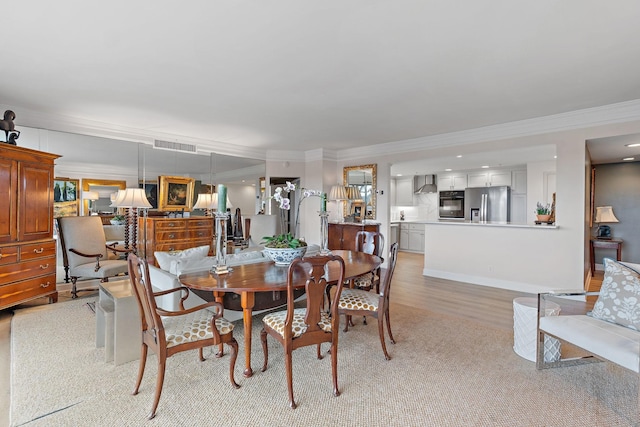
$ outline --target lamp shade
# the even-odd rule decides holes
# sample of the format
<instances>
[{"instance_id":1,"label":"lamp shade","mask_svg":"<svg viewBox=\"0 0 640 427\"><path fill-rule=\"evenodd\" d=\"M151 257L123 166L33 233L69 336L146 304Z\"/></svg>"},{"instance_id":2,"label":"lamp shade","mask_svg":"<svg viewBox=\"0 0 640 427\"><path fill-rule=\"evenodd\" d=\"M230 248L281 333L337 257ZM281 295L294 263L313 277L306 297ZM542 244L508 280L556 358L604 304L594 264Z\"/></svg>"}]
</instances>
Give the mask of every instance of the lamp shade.
<instances>
[{"instance_id":1,"label":"lamp shade","mask_svg":"<svg viewBox=\"0 0 640 427\"><path fill-rule=\"evenodd\" d=\"M619 221L614 214L611 206L603 206L601 207L596 207L596 214L595 223L618 223Z\"/></svg>"},{"instance_id":2,"label":"lamp shade","mask_svg":"<svg viewBox=\"0 0 640 427\"><path fill-rule=\"evenodd\" d=\"M212 194L198 194L198 197L195 204L194 203L193 209L213 209L214 207L212 203Z\"/></svg>"},{"instance_id":3,"label":"lamp shade","mask_svg":"<svg viewBox=\"0 0 640 427\"><path fill-rule=\"evenodd\" d=\"M83 199L88 200L98 200L99 198L99 192L95 191L83 191L82 196Z\"/></svg>"},{"instance_id":4,"label":"lamp shade","mask_svg":"<svg viewBox=\"0 0 640 427\"><path fill-rule=\"evenodd\" d=\"M111 204L110 207L118 207L118 202L124 195L125 190L119 190L110 196L111 200Z\"/></svg>"},{"instance_id":5,"label":"lamp shade","mask_svg":"<svg viewBox=\"0 0 640 427\"><path fill-rule=\"evenodd\" d=\"M353 186L349 186L348 188L347 186L347 195L350 201L351 200L357 200L361 198L360 195L360 193L357 187Z\"/></svg>"},{"instance_id":6,"label":"lamp shade","mask_svg":"<svg viewBox=\"0 0 640 427\"><path fill-rule=\"evenodd\" d=\"M344 186L338 185L333 185L330 191L329 198L331 200L347 200L348 198L347 193Z\"/></svg>"},{"instance_id":7,"label":"lamp shade","mask_svg":"<svg viewBox=\"0 0 640 427\"><path fill-rule=\"evenodd\" d=\"M128 189L122 190L120 194L116 196L116 200L112 206L123 208L151 208L152 206L146 197L145 190L141 188L126 188Z\"/></svg>"}]
</instances>

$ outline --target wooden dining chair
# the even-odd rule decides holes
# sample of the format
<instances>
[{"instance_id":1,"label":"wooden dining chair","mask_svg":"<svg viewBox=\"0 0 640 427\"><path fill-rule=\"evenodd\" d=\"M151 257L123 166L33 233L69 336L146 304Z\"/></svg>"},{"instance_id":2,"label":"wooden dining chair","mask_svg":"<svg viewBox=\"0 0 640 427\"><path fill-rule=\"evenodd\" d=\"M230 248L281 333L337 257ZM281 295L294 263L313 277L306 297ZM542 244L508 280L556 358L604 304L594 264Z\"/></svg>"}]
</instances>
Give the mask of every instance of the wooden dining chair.
<instances>
[{"instance_id":1,"label":"wooden dining chair","mask_svg":"<svg viewBox=\"0 0 640 427\"><path fill-rule=\"evenodd\" d=\"M355 247L357 251L379 256L384 262L383 253L385 241L382 233L374 231L367 231L361 230L356 233L356 242ZM374 288L379 292L380 276L380 267L372 272L359 276L353 279L352 283L354 287L368 291Z\"/></svg>"},{"instance_id":2,"label":"wooden dining chair","mask_svg":"<svg viewBox=\"0 0 640 427\"><path fill-rule=\"evenodd\" d=\"M225 343L230 347L230 369L229 374L231 383L234 388L240 388L233 377L239 344L233 336L234 325L222 317L224 308L219 302L210 302L185 310L183 303L189 296L189 289L185 287L174 288L166 291L154 292L150 281L148 262L134 254L128 256L129 277L138 302L141 319L142 333L141 354L138 374L133 394L138 394L145 368L147 354L149 347L156 354L158 362L155 396L148 419L154 418L163 387L167 358L179 352L195 349L199 349L199 359L204 362L203 348ZM179 311L166 311L156 305L155 297L174 292L182 292ZM213 307L215 312L209 311Z\"/></svg>"},{"instance_id":3,"label":"wooden dining chair","mask_svg":"<svg viewBox=\"0 0 640 427\"><path fill-rule=\"evenodd\" d=\"M390 287L397 260L398 244L397 242L391 246L389 258L389 264L382 280L379 293L371 292L355 288L348 288L343 290L338 303L338 311L339 315L345 315L345 319L346 323L344 331L347 332L350 324L350 317L355 315L370 316L378 319L378 325L379 335L382 347L386 360L391 360L385 345L384 324L385 320L391 343L395 344L390 325L389 312L389 303Z\"/></svg>"},{"instance_id":4,"label":"wooden dining chair","mask_svg":"<svg viewBox=\"0 0 640 427\"><path fill-rule=\"evenodd\" d=\"M295 409L297 405L294 399L292 379L292 353L296 348L317 344L317 358L322 360L321 349L321 343L330 342L330 348L333 385L333 395L339 396L337 377L337 362L339 318L337 311L337 303L342 291L345 272L345 265L342 258L333 255L308 257L294 260L288 269L287 282L287 310L268 314L263 319L263 328L261 332L261 338L264 355L263 373L267 368L268 362L268 353L267 336L269 335L276 339L284 348L286 375L291 409ZM324 311L324 297L327 286L327 282L324 276L327 268L334 268L339 267L339 276L330 313ZM294 308L294 283L301 278L305 279L306 307L300 308Z\"/></svg>"}]
</instances>

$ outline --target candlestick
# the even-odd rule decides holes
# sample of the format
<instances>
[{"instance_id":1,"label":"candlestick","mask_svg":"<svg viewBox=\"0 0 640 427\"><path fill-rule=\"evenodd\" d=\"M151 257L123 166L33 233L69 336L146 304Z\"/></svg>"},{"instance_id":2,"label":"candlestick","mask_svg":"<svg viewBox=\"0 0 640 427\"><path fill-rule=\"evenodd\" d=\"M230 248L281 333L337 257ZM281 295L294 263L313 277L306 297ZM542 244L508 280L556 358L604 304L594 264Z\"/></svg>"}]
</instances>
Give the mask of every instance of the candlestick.
<instances>
[{"instance_id":1,"label":"candlestick","mask_svg":"<svg viewBox=\"0 0 640 427\"><path fill-rule=\"evenodd\" d=\"M326 193L322 193L321 198L321 212L326 212L327 197Z\"/></svg>"},{"instance_id":2,"label":"candlestick","mask_svg":"<svg viewBox=\"0 0 640 427\"><path fill-rule=\"evenodd\" d=\"M327 255L331 253L328 248L328 223L329 211L323 211L319 213L321 220L321 246L320 255Z\"/></svg>"},{"instance_id":3,"label":"candlestick","mask_svg":"<svg viewBox=\"0 0 640 427\"><path fill-rule=\"evenodd\" d=\"M218 186L218 212L227 214L226 213L227 209L226 205L227 195L227 188L225 185L221 184L219 185Z\"/></svg>"}]
</instances>

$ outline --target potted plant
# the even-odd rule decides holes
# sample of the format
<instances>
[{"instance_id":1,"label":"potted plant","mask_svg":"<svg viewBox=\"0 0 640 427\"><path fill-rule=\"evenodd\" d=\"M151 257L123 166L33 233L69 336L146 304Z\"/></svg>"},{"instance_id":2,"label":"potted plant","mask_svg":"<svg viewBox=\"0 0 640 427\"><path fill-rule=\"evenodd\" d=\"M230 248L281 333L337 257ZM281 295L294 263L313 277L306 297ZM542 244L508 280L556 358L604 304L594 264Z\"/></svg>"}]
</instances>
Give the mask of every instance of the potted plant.
<instances>
[{"instance_id":1,"label":"potted plant","mask_svg":"<svg viewBox=\"0 0 640 427\"><path fill-rule=\"evenodd\" d=\"M537 220L541 222L548 222L551 216L551 209L550 204L547 203L546 205L541 203L542 202L537 202L537 204L535 212L537 216Z\"/></svg>"},{"instance_id":2,"label":"potted plant","mask_svg":"<svg viewBox=\"0 0 640 427\"><path fill-rule=\"evenodd\" d=\"M110 221L111 224L114 225L124 225L125 223L125 217L122 215L115 215Z\"/></svg>"},{"instance_id":3,"label":"potted plant","mask_svg":"<svg viewBox=\"0 0 640 427\"><path fill-rule=\"evenodd\" d=\"M300 206L303 200L311 196L324 197L320 191L303 189L296 207L296 218L293 230L287 233L271 236L265 236L262 241L265 245L264 253L278 265L289 265L296 257L302 257L306 251L307 247L307 243L303 240L296 237L299 224L299 218ZM281 230L285 230L286 219L285 215L291 208L291 201L285 194L296 190L295 184L287 181L285 188L277 187L274 194L271 198L277 201L280 209Z\"/></svg>"}]
</instances>

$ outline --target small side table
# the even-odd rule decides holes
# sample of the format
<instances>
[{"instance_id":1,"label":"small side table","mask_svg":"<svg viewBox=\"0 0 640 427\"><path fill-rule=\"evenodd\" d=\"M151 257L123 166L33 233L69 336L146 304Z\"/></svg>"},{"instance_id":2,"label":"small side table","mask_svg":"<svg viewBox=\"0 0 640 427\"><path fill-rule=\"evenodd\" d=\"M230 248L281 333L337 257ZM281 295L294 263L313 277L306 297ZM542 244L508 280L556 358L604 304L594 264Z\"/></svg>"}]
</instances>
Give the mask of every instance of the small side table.
<instances>
[{"instance_id":1,"label":"small side table","mask_svg":"<svg viewBox=\"0 0 640 427\"><path fill-rule=\"evenodd\" d=\"M590 255L591 271L592 277L595 273L595 255L594 250L595 248L602 249L616 249L616 257L617 261L621 261L621 252L623 240L621 239L604 239L590 238Z\"/></svg>"},{"instance_id":2,"label":"small side table","mask_svg":"<svg viewBox=\"0 0 640 427\"><path fill-rule=\"evenodd\" d=\"M96 305L96 347L105 347L105 362L113 361L116 366L140 358L141 332L139 308L128 278L121 280L115 280L99 284L99 299Z\"/></svg>"},{"instance_id":3,"label":"small side table","mask_svg":"<svg viewBox=\"0 0 640 427\"><path fill-rule=\"evenodd\" d=\"M514 351L520 356L533 362L536 361L537 323L537 317L538 313L537 306L538 302L537 298L521 297L513 299L514 323ZM551 337L545 336L544 341L544 356L545 362L551 362L558 361L561 356L560 342L556 339ZM557 316L560 312L560 306L552 302L547 302L545 309L545 316Z\"/></svg>"}]
</instances>

